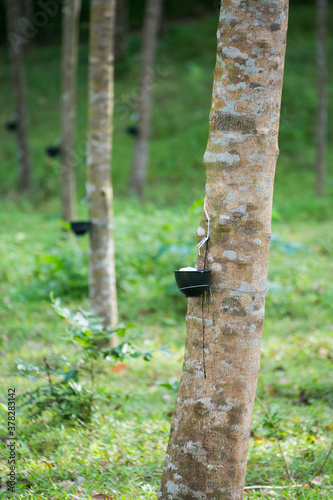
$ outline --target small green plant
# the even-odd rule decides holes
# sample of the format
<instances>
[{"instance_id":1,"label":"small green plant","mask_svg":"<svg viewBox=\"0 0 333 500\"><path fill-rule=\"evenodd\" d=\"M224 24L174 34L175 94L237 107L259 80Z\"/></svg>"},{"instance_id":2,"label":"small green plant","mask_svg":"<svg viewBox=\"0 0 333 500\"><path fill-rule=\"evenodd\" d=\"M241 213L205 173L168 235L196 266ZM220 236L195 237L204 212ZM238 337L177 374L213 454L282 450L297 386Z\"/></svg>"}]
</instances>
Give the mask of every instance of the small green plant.
<instances>
[{"instance_id":1,"label":"small green plant","mask_svg":"<svg viewBox=\"0 0 333 500\"><path fill-rule=\"evenodd\" d=\"M157 382L156 385L167 389L175 393L177 393L179 389L179 383L180 382L176 381L172 383L170 382Z\"/></svg>"},{"instance_id":2,"label":"small green plant","mask_svg":"<svg viewBox=\"0 0 333 500\"><path fill-rule=\"evenodd\" d=\"M282 421L282 419L277 411L275 411L268 416L264 414L262 422L263 427L266 429L267 434L268 438L274 436L276 432L278 436L283 434L283 433L280 428L280 425Z\"/></svg>"},{"instance_id":3,"label":"small green plant","mask_svg":"<svg viewBox=\"0 0 333 500\"><path fill-rule=\"evenodd\" d=\"M19 375L27 377L34 382L45 381L38 388L23 395L24 405L33 417L41 416L46 410L54 418L67 421L74 420L84 422L90 421L96 400L110 400L113 396L96 391L96 377L101 368L101 363L141 357L148 362L153 356L149 351L138 348L134 343L140 336L142 332L136 332L134 324L124 325L120 324L114 327L103 329L101 322L93 313L81 310L75 313L60 304L60 300L51 297L53 308L60 317L66 320L67 324L66 343L76 347L77 361L70 361L61 355L48 358L44 357L40 366L28 363L20 359L16 360ZM110 347L110 341L116 336L120 341L116 347Z\"/></svg>"},{"instance_id":4,"label":"small green plant","mask_svg":"<svg viewBox=\"0 0 333 500\"><path fill-rule=\"evenodd\" d=\"M33 271L32 282L29 286L30 293L37 297L48 297L51 291L59 295L71 295L79 298L86 294L88 284L87 281L87 252L83 242L80 242L72 236L66 239L58 241L55 247L49 253L38 255L35 259L35 265Z\"/></svg>"},{"instance_id":5,"label":"small green plant","mask_svg":"<svg viewBox=\"0 0 333 500\"><path fill-rule=\"evenodd\" d=\"M60 419L64 421L75 419L82 422L88 422L91 417L93 403L92 394L77 382L80 371L72 366L70 362L60 355L51 359L43 358L43 363L39 366L34 366L20 359L16 359L18 374L34 382L45 381L37 389L27 392L22 396L23 402L22 407L26 408L32 417L38 417L48 412L53 419Z\"/></svg>"}]
</instances>

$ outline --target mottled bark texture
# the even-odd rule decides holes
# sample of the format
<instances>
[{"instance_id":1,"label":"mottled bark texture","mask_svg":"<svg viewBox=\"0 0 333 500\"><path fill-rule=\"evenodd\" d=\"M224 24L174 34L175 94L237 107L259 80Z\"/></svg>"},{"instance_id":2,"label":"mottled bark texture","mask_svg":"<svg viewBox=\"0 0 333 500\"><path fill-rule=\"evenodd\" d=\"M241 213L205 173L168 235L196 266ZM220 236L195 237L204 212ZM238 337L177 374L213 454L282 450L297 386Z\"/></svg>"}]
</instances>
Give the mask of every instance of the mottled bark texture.
<instances>
[{"instance_id":1,"label":"mottled bark texture","mask_svg":"<svg viewBox=\"0 0 333 500\"><path fill-rule=\"evenodd\" d=\"M15 103L17 126L18 175L18 189L22 192L30 192L32 187L30 154L28 142L28 123L26 93L26 86L24 66L24 40L21 36L20 19L22 8L21 0L7 0L6 4L7 14L7 34L9 45L13 77L13 90Z\"/></svg>"},{"instance_id":2,"label":"mottled bark texture","mask_svg":"<svg viewBox=\"0 0 333 500\"><path fill-rule=\"evenodd\" d=\"M88 183L90 219L92 223L90 235L90 295L92 307L98 316L103 319L104 327L117 323L118 318L115 268L115 250L113 229L113 194L111 181L112 125L113 105L114 101L113 88L114 58L113 52L114 42L115 0L92 0L91 4L89 70L89 127L88 150Z\"/></svg>"},{"instance_id":3,"label":"mottled bark texture","mask_svg":"<svg viewBox=\"0 0 333 500\"><path fill-rule=\"evenodd\" d=\"M61 180L60 184L61 190L61 209L62 219L66 221L71 221L75 219L76 212L75 208L76 190L75 176L74 153L75 130L76 120L76 83L78 51L78 26L81 7L81 0L70 0L62 6L62 95L61 102L62 106L61 113Z\"/></svg>"},{"instance_id":4,"label":"mottled bark texture","mask_svg":"<svg viewBox=\"0 0 333 500\"><path fill-rule=\"evenodd\" d=\"M206 206L209 212L211 226L207 260L208 267L212 272L212 304L207 296L207 304L200 299L189 299L187 315L187 335L184 362L180 386L173 415L170 437L158 499L209 499L240 500L243 496L249 438L260 360L260 353L265 301L265 293L255 293L266 289L274 175L278 151L278 133L287 26L288 0L223 0L221 7L220 20L217 35L218 42L208 144L204 159L206 171ZM204 212L197 234L198 241L203 238L207 230ZM204 269L204 253L202 249L197 261L198 269ZM223 289L224 285L237 290Z\"/></svg>"},{"instance_id":5,"label":"mottled bark texture","mask_svg":"<svg viewBox=\"0 0 333 500\"><path fill-rule=\"evenodd\" d=\"M327 136L327 127L328 107L326 86L327 84L327 71L326 48L326 26L328 10L328 4L327 0L317 0L317 13L316 17L317 25L317 93L318 97L316 143L316 193L318 197L324 196L325 186L326 162Z\"/></svg>"},{"instance_id":6,"label":"mottled bark texture","mask_svg":"<svg viewBox=\"0 0 333 500\"><path fill-rule=\"evenodd\" d=\"M143 32L142 65L141 69L140 92L138 107L139 118L138 123L138 133L135 144L130 185L130 191L140 199L143 198L149 158L149 147L150 125L152 102L152 94L154 79L154 64L159 26L162 10L162 0L147 0Z\"/></svg>"},{"instance_id":7,"label":"mottled bark texture","mask_svg":"<svg viewBox=\"0 0 333 500\"><path fill-rule=\"evenodd\" d=\"M129 25L128 10L128 0L116 0L116 15L115 38L115 59L117 60L122 58L126 55L128 40Z\"/></svg>"}]
</instances>

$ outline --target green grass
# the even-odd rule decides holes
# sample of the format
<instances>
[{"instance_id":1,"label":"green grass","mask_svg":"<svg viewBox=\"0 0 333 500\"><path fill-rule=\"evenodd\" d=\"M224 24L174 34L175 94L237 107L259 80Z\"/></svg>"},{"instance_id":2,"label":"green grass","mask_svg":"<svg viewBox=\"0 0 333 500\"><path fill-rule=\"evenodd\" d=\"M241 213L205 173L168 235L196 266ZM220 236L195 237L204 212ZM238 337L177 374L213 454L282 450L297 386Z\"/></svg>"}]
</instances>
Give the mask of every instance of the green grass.
<instances>
[{"instance_id":1,"label":"green grass","mask_svg":"<svg viewBox=\"0 0 333 500\"><path fill-rule=\"evenodd\" d=\"M114 371L112 363L100 362L96 384L98 393L111 395L111 403L98 403L91 423L82 426L54 421L50 411L33 420L20 405L20 396L36 384L16 375L15 358L37 363L57 353L76 358L78 351L63 342L65 325L51 309L49 295L51 291L74 310L88 305L87 270L88 240L65 235L60 231L58 193L58 162L45 159L44 148L59 135L58 97L59 81L59 48L54 46L35 48L29 55L28 70L31 140L36 191L32 200L19 199L15 192L15 138L0 130L1 191L6 194L0 205L1 238L0 242L1 402L6 403L7 388L15 387L18 395L17 428L17 470L26 472L19 477L16 499L46 499L93 498L93 492L108 492L111 498L131 500L155 498L160 479L176 392L159 384L174 385L180 377L184 346L186 302L176 289L172 271L184 264L193 265L195 257L195 236L200 208L189 209L193 202L203 196L204 180L202 157L206 145L216 43L215 38L216 18L208 17L201 21L170 25L160 43L147 199L143 207L126 197L132 153L132 140L124 132L135 109L133 87L138 78L137 37L132 36L130 55L117 69L113 171L115 194L117 269L120 319L135 324L143 331L141 347L155 351L150 363L135 359L126 362L125 371ZM258 396L266 405L277 424L280 442L295 482L304 487L276 490L267 498L284 499L331 499L333 495L333 456L327 462L320 487L311 483L324 460L333 437L333 321L332 317L333 229L331 214L333 188L332 169L332 120L330 116L327 192L322 200L314 199L315 49L313 34L313 11L308 8L292 8L288 44L280 139L280 150L275 187L273 233L269 269L270 290L267 296ZM255 404L246 485L289 486L275 436L260 406ZM87 47L81 46L79 73L79 110L77 142L78 196L84 196L87 74ZM2 54L0 64L3 80L3 92L0 97L0 119L4 122L11 111L9 75L6 56ZM0 475L8 470L6 450L1 442ZM267 497L267 491L255 490L245 496L251 500ZM6 435L6 413L1 409L0 436ZM79 205L80 217L86 217L86 206ZM332 33L329 39L329 52L333 53ZM332 84L330 80L329 95L332 102ZM166 67L168 76L161 76Z\"/></svg>"},{"instance_id":2,"label":"green grass","mask_svg":"<svg viewBox=\"0 0 333 500\"><path fill-rule=\"evenodd\" d=\"M85 477L83 498L88 498L92 491L107 491L117 498L155 498L163 463L175 393L158 385L162 382L173 384L179 379L183 354L185 301L175 290L171 271L178 266L197 224L198 213L180 213L170 209L158 210L158 217L151 218L150 210L144 208L136 221L150 228L140 240L134 230L132 221L138 211L136 206L119 203L116 211L124 213L115 220L120 234L117 247L125 252L118 260L120 274L119 299L122 319L133 321L144 330L142 345L155 352L151 363L134 360L127 363L126 373L114 373L106 362L101 364L97 383L98 391L114 395L110 405L101 404L95 413L92 423L82 428L55 424L47 413L35 421L28 421L23 410L18 410L18 470L29 470L26 475L34 486L30 491L22 482L21 498L65 498L78 488L75 482L68 491L61 485L78 477ZM286 225L276 222L273 229L281 241L272 244L269 275L271 291L268 295L258 395L280 420L278 426L281 442L296 483L311 482L327 454L332 434L333 393L332 360L333 349L331 305L333 298L331 283L333 273L331 223ZM24 214L11 205L2 205L0 223L7 229L0 248L1 293L4 298L2 306L2 345L7 357L2 359L1 393L5 395L7 388L14 386L19 395L33 387L33 383L15 375L15 357L38 363L43 357L69 350L62 342L64 324L51 309L45 285L51 281L54 289L62 286L62 275L46 267L40 276L36 277L36 257L43 255L61 255L64 245L69 263L67 269L71 276L75 271L78 247L86 260L87 239L66 241L60 233L54 208L38 215L32 208ZM247 484L288 485L275 438L260 407L255 406L253 432L257 439L251 439ZM328 489L333 477L333 456L325 469L324 487L282 490L276 498L331 498L332 489ZM63 294L63 301L74 308L87 305L87 291L84 285L84 261L80 289L74 279ZM138 262L146 258L147 269L137 268L135 255L131 264L125 251L135 246ZM185 219L188 235L187 244L179 245L178 236ZM299 404L299 395L305 389L307 404ZM193 263L193 252L188 254L186 262ZM262 498L258 494L250 493L249 498ZM36 300L31 293L32 285L36 291ZM295 242L301 243L305 246L298 250ZM4 456L2 471L7 470ZM167 247L161 254L163 243Z\"/></svg>"}]
</instances>

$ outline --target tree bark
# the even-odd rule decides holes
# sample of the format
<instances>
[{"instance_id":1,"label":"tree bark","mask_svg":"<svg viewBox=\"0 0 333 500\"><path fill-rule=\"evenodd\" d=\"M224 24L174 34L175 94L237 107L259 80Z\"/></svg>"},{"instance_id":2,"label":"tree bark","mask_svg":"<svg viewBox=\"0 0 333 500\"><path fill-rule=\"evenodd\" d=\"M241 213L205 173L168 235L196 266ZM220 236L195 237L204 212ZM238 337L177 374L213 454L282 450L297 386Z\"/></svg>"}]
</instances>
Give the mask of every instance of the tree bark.
<instances>
[{"instance_id":1,"label":"tree bark","mask_svg":"<svg viewBox=\"0 0 333 500\"><path fill-rule=\"evenodd\" d=\"M130 184L130 191L140 199L143 199L149 155L149 147L150 125L152 102L152 92L154 80L154 63L160 19L162 10L162 0L147 0L147 4L144 24L143 35L142 62L140 86L140 94L138 108L139 115L138 128L138 133L135 144L133 163Z\"/></svg>"},{"instance_id":2,"label":"tree bark","mask_svg":"<svg viewBox=\"0 0 333 500\"><path fill-rule=\"evenodd\" d=\"M22 36L25 37L25 34L26 29L27 25L31 25L32 21L33 11L33 0L21 0L21 10L20 29L22 33ZM24 51L26 55L29 51L30 45L31 47L32 40L27 39L25 38L25 44Z\"/></svg>"},{"instance_id":3,"label":"tree bark","mask_svg":"<svg viewBox=\"0 0 333 500\"><path fill-rule=\"evenodd\" d=\"M62 107L61 112L62 116L61 135L61 208L62 219L66 221L70 221L74 220L76 213L75 206L76 192L74 157L74 151L76 116L76 84L79 34L78 27L81 5L81 0L70 0L63 5L62 18L63 16L62 37L62 99L61 103Z\"/></svg>"},{"instance_id":4,"label":"tree bark","mask_svg":"<svg viewBox=\"0 0 333 500\"><path fill-rule=\"evenodd\" d=\"M21 0L22 2L22 13L23 17L27 19L30 23L32 21L33 11L33 0Z\"/></svg>"},{"instance_id":5,"label":"tree bark","mask_svg":"<svg viewBox=\"0 0 333 500\"><path fill-rule=\"evenodd\" d=\"M117 60L123 58L125 55L127 50L128 36L129 27L128 24L128 0L116 0L116 15L115 38L115 59Z\"/></svg>"},{"instance_id":6,"label":"tree bark","mask_svg":"<svg viewBox=\"0 0 333 500\"><path fill-rule=\"evenodd\" d=\"M21 0L7 0L6 4L7 10L7 19L9 46L13 77L13 89L15 102L17 125L18 168L19 166L18 177L18 188L20 192L30 192L32 188L31 169L30 153L28 143L28 122L26 92L26 86L24 66L24 50L20 27L21 5Z\"/></svg>"},{"instance_id":7,"label":"tree bark","mask_svg":"<svg viewBox=\"0 0 333 500\"><path fill-rule=\"evenodd\" d=\"M197 260L198 269L203 269L205 260L212 273L212 303L199 299L189 299L186 323L187 333L184 363L179 390L173 415L170 436L158 499L200 499L241 500L243 496L250 431L259 367L271 226L272 199L275 168L278 152L278 133L287 27L288 0L222 1L217 38L218 42L208 144L204 159L206 174L206 205L210 219L210 236L206 261L203 250ZM198 242L207 232L206 217L203 212L197 235Z\"/></svg>"},{"instance_id":8,"label":"tree bark","mask_svg":"<svg viewBox=\"0 0 333 500\"><path fill-rule=\"evenodd\" d=\"M318 105L317 111L316 164L316 193L318 197L324 196L325 186L326 162L327 136L327 127L328 107L326 87L327 75L326 46L326 24L328 8L328 4L327 0L317 0L317 11L316 15L317 27L317 83Z\"/></svg>"},{"instance_id":9,"label":"tree bark","mask_svg":"<svg viewBox=\"0 0 333 500\"><path fill-rule=\"evenodd\" d=\"M112 121L114 97L113 93L114 41L115 0L92 0L91 5L89 68L89 127L88 150L88 185L90 218L92 225L90 236L90 295L92 307L98 316L103 319L104 327L116 324L118 320L115 267L115 249L113 229L113 196L110 172L110 168L112 148Z\"/></svg>"}]
</instances>

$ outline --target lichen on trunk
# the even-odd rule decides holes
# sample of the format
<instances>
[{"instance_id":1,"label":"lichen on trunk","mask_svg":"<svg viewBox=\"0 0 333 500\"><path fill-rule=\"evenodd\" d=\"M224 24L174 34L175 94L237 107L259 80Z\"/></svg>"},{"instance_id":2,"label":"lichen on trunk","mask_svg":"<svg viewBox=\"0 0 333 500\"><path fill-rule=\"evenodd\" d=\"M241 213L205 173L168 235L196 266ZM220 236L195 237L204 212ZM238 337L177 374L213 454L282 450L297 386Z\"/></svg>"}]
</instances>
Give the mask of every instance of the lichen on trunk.
<instances>
[{"instance_id":1,"label":"lichen on trunk","mask_svg":"<svg viewBox=\"0 0 333 500\"><path fill-rule=\"evenodd\" d=\"M260 360L261 340L265 306L269 245L271 234L271 218L274 176L278 150L278 134L287 26L288 0L230 0L222 2L217 37L218 41L208 143L204 159L206 174L206 199L210 220L210 235L207 259L208 267L212 272L212 303L203 303L201 299L189 299L186 323L187 335L182 376L172 420L169 442L158 499L207 499L240 500L243 496L250 431ZM197 236L198 242L208 230L204 211ZM198 269L204 269L204 251L200 253L197 262Z\"/></svg>"},{"instance_id":2,"label":"lichen on trunk","mask_svg":"<svg viewBox=\"0 0 333 500\"><path fill-rule=\"evenodd\" d=\"M32 172L29 146L28 141L28 118L26 92L26 85L24 65L24 40L21 34L20 22L22 5L20 0L6 0L7 20L7 32L13 77L13 92L15 101L15 105L17 125L17 145L18 167L18 189L22 192L30 192L32 188Z\"/></svg>"},{"instance_id":3,"label":"lichen on trunk","mask_svg":"<svg viewBox=\"0 0 333 500\"><path fill-rule=\"evenodd\" d=\"M76 82L78 47L78 25L81 7L81 0L70 0L63 5L62 10L62 95L61 102L62 106L61 115L62 126L61 135L61 207L62 219L66 221L70 221L74 220L76 214L75 205L75 193L76 189L74 161L74 147L76 116Z\"/></svg>"},{"instance_id":4,"label":"lichen on trunk","mask_svg":"<svg viewBox=\"0 0 333 500\"><path fill-rule=\"evenodd\" d=\"M115 249L113 229L113 195L110 170L112 147L112 121L114 97L113 93L114 39L115 0L92 0L91 5L89 68L89 127L88 150L88 176L89 210L91 223L90 242L89 288L92 307L98 316L103 319L104 327L116 324L118 320L115 266Z\"/></svg>"},{"instance_id":5,"label":"lichen on trunk","mask_svg":"<svg viewBox=\"0 0 333 500\"><path fill-rule=\"evenodd\" d=\"M163 0L146 0L147 4L144 23L140 86L140 93L138 107L139 118L138 123L138 135L135 143L130 185L130 191L136 195L139 199L143 199L146 180L149 157L150 124L152 103L152 94L154 79L154 64L156 49L158 32L162 10Z\"/></svg>"},{"instance_id":6,"label":"lichen on trunk","mask_svg":"<svg viewBox=\"0 0 333 500\"><path fill-rule=\"evenodd\" d=\"M318 102L317 107L316 147L316 193L318 197L322 197L325 192L326 158L327 140L328 101L327 96L327 74L326 37L326 29L328 6L327 0L317 0L316 14L317 34L317 98Z\"/></svg>"}]
</instances>

